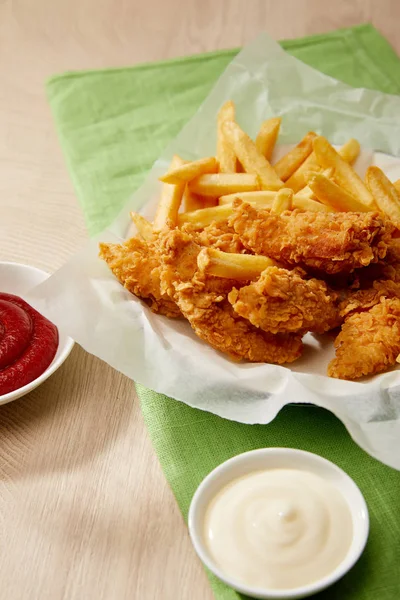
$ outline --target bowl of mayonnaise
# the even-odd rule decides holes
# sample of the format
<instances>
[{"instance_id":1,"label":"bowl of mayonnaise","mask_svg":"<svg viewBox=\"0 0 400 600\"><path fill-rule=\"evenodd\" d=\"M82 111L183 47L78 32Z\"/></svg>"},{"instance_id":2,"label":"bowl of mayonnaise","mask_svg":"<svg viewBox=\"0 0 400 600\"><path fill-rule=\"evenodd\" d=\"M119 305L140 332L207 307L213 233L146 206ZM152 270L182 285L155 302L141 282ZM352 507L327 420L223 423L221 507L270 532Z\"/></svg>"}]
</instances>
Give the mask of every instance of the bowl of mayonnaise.
<instances>
[{"instance_id":1,"label":"bowl of mayonnaise","mask_svg":"<svg viewBox=\"0 0 400 600\"><path fill-rule=\"evenodd\" d=\"M363 552L369 533L369 519L367 506L360 490L351 478L335 464L315 454L291 448L266 448L240 454L221 464L204 479L194 494L189 511L189 532L196 551L202 561L217 577L236 590L251 597L262 599L287 599L304 598L325 589L343 576L355 563Z\"/></svg>"}]
</instances>

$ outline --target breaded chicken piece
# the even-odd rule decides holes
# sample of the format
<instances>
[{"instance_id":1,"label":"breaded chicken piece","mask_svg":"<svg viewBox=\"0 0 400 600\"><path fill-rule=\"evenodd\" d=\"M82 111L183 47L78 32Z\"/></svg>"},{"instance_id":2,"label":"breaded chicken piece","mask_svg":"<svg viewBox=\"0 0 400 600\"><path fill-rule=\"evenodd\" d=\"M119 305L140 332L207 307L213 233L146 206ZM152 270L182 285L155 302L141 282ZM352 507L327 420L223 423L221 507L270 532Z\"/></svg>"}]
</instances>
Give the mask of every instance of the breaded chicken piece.
<instances>
[{"instance_id":1,"label":"breaded chicken piece","mask_svg":"<svg viewBox=\"0 0 400 600\"><path fill-rule=\"evenodd\" d=\"M328 375L332 377L352 380L367 375L372 375L386 370L396 364L396 359L400 353L400 298L381 298L380 302L368 310L361 312L356 312L347 317L340 333L335 341L336 356L330 363L328 367Z\"/></svg>"},{"instance_id":2,"label":"breaded chicken piece","mask_svg":"<svg viewBox=\"0 0 400 600\"><path fill-rule=\"evenodd\" d=\"M230 218L230 222L240 237L245 247L258 254L265 255L290 265L299 265L329 273L349 272L358 267L364 267L385 257L388 245L395 227L391 222L377 213L370 212L366 213L341 212L337 213L287 211L278 215L267 210L257 209L238 200L234 200L234 215Z\"/></svg>"},{"instance_id":3,"label":"breaded chicken piece","mask_svg":"<svg viewBox=\"0 0 400 600\"><path fill-rule=\"evenodd\" d=\"M400 262L394 262L389 265L384 265L383 268L383 277L387 280L391 280L397 283L400 283Z\"/></svg>"},{"instance_id":4,"label":"breaded chicken piece","mask_svg":"<svg viewBox=\"0 0 400 600\"><path fill-rule=\"evenodd\" d=\"M234 253L244 253L246 250L243 245L238 234L234 231L233 227L229 225L227 221L221 221L212 223L203 229L198 230L190 224L184 224L181 229L186 233L190 234L197 243L205 247L213 247L225 252Z\"/></svg>"},{"instance_id":5,"label":"breaded chicken piece","mask_svg":"<svg viewBox=\"0 0 400 600\"><path fill-rule=\"evenodd\" d=\"M164 232L159 236L158 251L163 267L161 275L161 289L173 298L197 335L216 349L228 355L235 360L245 359L252 362L284 363L291 362L300 356L302 348L301 335L274 335L259 330L235 313L227 300L228 294L235 282L231 280L215 277L205 277L197 268L197 256L201 248L187 233L177 230Z\"/></svg>"},{"instance_id":6,"label":"breaded chicken piece","mask_svg":"<svg viewBox=\"0 0 400 600\"><path fill-rule=\"evenodd\" d=\"M390 241L388 245L387 255L385 262L388 263L395 263L399 264L400 260L400 233L398 230L394 232L394 237Z\"/></svg>"},{"instance_id":7,"label":"breaded chicken piece","mask_svg":"<svg viewBox=\"0 0 400 600\"><path fill-rule=\"evenodd\" d=\"M366 310L380 303L382 298L400 298L400 282L393 281L389 279L385 280L381 279L373 282L371 287L350 292L345 299L341 301L339 306L340 314L343 317L353 312L357 311Z\"/></svg>"},{"instance_id":8,"label":"breaded chicken piece","mask_svg":"<svg viewBox=\"0 0 400 600\"><path fill-rule=\"evenodd\" d=\"M239 290L235 288L230 292L228 298L234 309L239 315L247 319L255 326L272 333L300 332L305 333L309 331L319 333L323 333L340 325L341 321L336 301L337 293L329 292L326 283L317 279L303 279L297 270L291 271L273 266L264 270L257 281L243 287Z\"/></svg>"},{"instance_id":9,"label":"breaded chicken piece","mask_svg":"<svg viewBox=\"0 0 400 600\"><path fill-rule=\"evenodd\" d=\"M162 314L168 317L178 317L181 313L175 302L166 294L160 291L160 267L153 242L147 243L136 238L132 238L123 244L100 244L100 256L108 265L111 270L124 287L147 303L153 312Z\"/></svg>"}]
</instances>

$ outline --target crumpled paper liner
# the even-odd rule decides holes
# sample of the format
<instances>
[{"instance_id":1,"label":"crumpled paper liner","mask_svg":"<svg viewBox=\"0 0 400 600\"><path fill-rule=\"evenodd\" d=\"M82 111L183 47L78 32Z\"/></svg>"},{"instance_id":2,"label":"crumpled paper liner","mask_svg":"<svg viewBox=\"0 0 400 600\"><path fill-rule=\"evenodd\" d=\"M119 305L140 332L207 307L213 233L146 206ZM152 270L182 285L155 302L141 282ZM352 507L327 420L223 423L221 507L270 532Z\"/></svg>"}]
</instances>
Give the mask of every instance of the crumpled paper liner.
<instances>
[{"instance_id":1,"label":"crumpled paper liner","mask_svg":"<svg viewBox=\"0 0 400 600\"><path fill-rule=\"evenodd\" d=\"M153 216L159 192L158 178L166 169L173 154L178 153L188 160L215 153L217 110L226 99L235 100L238 121L250 135L255 135L260 124L266 118L279 115L283 117L280 143L296 143L309 129L324 135L334 144L342 144L350 137L356 137L364 147L392 155L400 155L400 98L370 90L352 88L313 69L285 53L278 44L263 34L239 53L226 70L200 109L154 165L145 183L132 197L116 221L45 282L29 293L28 300L85 349L141 384L195 407L212 412L222 417L245 423L269 423L285 404L292 403L312 403L330 410L343 422L355 441L370 454L392 467L400 469L400 371L395 370L360 382L351 382L327 378L326 366L333 355L333 342L329 335L317 337L307 334L304 356L288 368L266 364L234 363L195 337L188 323L152 314L146 306L122 287L98 256L98 242L122 242L131 231L129 212L143 206L143 214ZM362 172L371 161L381 166L392 179L400 178L400 159L380 153L363 153L357 168Z\"/></svg>"}]
</instances>

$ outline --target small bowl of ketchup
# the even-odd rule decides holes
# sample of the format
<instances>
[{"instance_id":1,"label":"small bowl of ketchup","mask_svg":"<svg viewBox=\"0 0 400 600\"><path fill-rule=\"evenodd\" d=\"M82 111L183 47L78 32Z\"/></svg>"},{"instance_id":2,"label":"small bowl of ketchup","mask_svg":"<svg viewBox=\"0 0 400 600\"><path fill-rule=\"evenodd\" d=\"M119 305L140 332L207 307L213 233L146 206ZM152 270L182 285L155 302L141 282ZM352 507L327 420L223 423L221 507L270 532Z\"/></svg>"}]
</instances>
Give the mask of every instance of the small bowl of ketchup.
<instances>
[{"instance_id":1,"label":"small bowl of ketchup","mask_svg":"<svg viewBox=\"0 0 400 600\"><path fill-rule=\"evenodd\" d=\"M0 405L17 399L28 393L38 386L57 370L69 355L74 344L72 339L60 333L55 325L37 311L23 299L24 294L33 287L43 282L49 275L43 271L27 265L9 262L0 262Z\"/></svg>"}]
</instances>

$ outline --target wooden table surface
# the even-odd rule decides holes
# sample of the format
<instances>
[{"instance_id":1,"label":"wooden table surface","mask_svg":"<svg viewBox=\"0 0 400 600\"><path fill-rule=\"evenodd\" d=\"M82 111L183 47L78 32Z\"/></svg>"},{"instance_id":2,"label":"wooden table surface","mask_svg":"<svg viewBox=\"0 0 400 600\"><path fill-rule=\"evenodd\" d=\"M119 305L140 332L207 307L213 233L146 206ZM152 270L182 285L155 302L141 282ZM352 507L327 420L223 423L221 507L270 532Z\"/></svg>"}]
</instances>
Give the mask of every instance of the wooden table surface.
<instances>
[{"instance_id":1,"label":"wooden table surface","mask_svg":"<svg viewBox=\"0 0 400 600\"><path fill-rule=\"evenodd\" d=\"M62 368L43 385L19 401L0 407L0 535L2 551L0 562L0 600L122 600L126 599L209 600L213 597L204 573L191 547L187 531L149 441L132 382L77 347ZM0 260L22 261L54 272L83 244L87 236L81 212L68 177L44 94L44 83L47 77L63 70L121 66L245 44L263 29L278 39L295 37L371 21L400 53L400 3L396 0L278 0L146 0L0 0Z\"/></svg>"}]
</instances>

